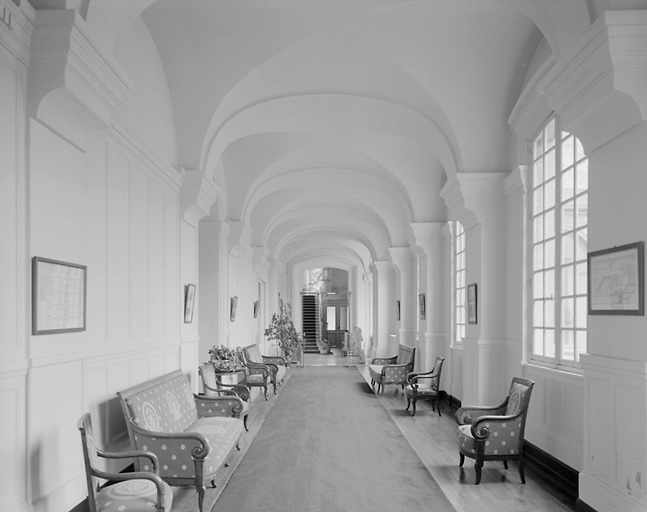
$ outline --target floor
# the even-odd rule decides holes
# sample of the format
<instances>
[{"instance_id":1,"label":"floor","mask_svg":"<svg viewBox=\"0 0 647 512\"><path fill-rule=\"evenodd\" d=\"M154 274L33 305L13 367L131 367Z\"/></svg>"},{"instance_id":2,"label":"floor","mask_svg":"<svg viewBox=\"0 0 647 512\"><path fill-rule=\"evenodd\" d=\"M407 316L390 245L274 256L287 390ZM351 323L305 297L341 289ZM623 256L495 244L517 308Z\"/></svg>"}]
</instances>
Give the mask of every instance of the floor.
<instances>
[{"instance_id":1,"label":"floor","mask_svg":"<svg viewBox=\"0 0 647 512\"><path fill-rule=\"evenodd\" d=\"M379 399L404 436L408 440L457 512L575 512L575 503L556 488L528 463L525 468L526 484L521 484L516 464L510 462L508 471L504 469L502 463L488 462L483 468L481 485L474 485L474 475L473 462L467 458L463 470L458 465L458 455L456 447L456 425L451 407L441 402L441 416L433 411L429 402L419 402L415 418L406 409L406 400L399 387L390 384ZM267 393L269 400L265 401L260 390L252 389L252 405L249 420L250 431L246 435L239 452L219 478L217 490L208 488L204 511L218 510L217 497L238 464L276 399L272 392ZM341 355L339 349L334 349L330 355L304 354L305 366L348 366L350 371L359 371L369 383L368 370L364 364L356 364ZM173 510L197 510L194 489L175 489ZM367 478L370 478L370 468L367 468ZM290 371L285 379L289 380Z\"/></svg>"}]
</instances>

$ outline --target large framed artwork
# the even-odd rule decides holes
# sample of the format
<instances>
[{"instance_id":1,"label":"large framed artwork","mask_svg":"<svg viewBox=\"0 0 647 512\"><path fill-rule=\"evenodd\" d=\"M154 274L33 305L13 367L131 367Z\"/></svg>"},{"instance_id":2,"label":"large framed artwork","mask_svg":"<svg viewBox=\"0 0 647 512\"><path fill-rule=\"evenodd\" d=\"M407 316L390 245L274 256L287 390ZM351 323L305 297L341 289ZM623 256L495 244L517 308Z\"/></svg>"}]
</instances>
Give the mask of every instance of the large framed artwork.
<instances>
[{"instance_id":1,"label":"large framed artwork","mask_svg":"<svg viewBox=\"0 0 647 512\"><path fill-rule=\"evenodd\" d=\"M588 253L587 257L588 269L588 314L593 315L644 315L644 242L638 242Z\"/></svg>"},{"instance_id":2,"label":"large framed artwork","mask_svg":"<svg viewBox=\"0 0 647 512\"><path fill-rule=\"evenodd\" d=\"M77 332L86 330L86 308L87 266L40 257L33 257L32 262L32 334L37 335L70 332Z\"/></svg>"}]
</instances>

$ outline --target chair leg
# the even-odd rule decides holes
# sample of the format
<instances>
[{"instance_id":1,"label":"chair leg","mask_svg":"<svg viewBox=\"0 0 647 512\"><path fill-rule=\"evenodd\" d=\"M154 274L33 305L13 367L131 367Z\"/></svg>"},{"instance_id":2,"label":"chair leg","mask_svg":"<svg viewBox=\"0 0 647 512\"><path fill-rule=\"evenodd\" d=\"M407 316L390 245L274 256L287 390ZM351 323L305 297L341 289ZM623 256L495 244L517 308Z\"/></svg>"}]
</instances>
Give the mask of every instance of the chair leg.
<instances>
[{"instance_id":1,"label":"chair leg","mask_svg":"<svg viewBox=\"0 0 647 512\"><path fill-rule=\"evenodd\" d=\"M525 479L523 462L523 458L520 458L519 461L519 472L522 485L523 484L526 484Z\"/></svg>"},{"instance_id":2,"label":"chair leg","mask_svg":"<svg viewBox=\"0 0 647 512\"><path fill-rule=\"evenodd\" d=\"M459 466L462 467L464 463L465 457L462 453L458 454L460 455L460 459Z\"/></svg>"},{"instance_id":3,"label":"chair leg","mask_svg":"<svg viewBox=\"0 0 647 512\"><path fill-rule=\"evenodd\" d=\"M264 386L264 397L266 401L268 400L267 395L267 386Z\"/></svg>"},{"instance_id":4,"label":"chair leg","mask_svg":"<svg viewBox=\"0 0 647 512\"><path fill-rule=\"evenodd\" d=\"M196 486L196 488L198 495L198 502L199 510L200 512L204 512L203 506L205 493L205 489L204 485L200 485L202 486Z\"/></svg>"},{"instance_id":5,"label":"chair leg","mask_svg":"<svg viewBox=\"0 0 647 512\"><path fill-rule=\"evenodd\" d=\"M409 410L410 404L411 404L411 400L409 396L407 396L407 406L405 410Z\"/></svg>"},{"instance_id":6,"label":"chair leg","mask_svg":"<svg viewBox=\"0 0 647 512\"><path fill-rule=\"evenodd\" d=\"M436 406L438 413L439 417L441 416L441 412L439 404L439 400L438 397L436 397L435 402L436 402Z\"/></svg>"},{"instance_id":7,"label":"chair leg","mask_svg":"<svg viewBox=\"0 0 647 512\"><path fill-rule=\"evenodd\" d=\"M247 423L248 415L246 414L243 418L244 427L246 431L250 431L249 430L247 426Z\"/></svg>"},{"instance_id":8,"label":"chair leg","mask_svg":"<svg viewBox=\"0 0 647 512\"><path fill-rule=\"evenodd\" d=\"M508 463L505 459L503 462L505 470L506 469L507 471L508 467Z\"/></svg>"},{"instance_id":9,"label":"chair leg","mask_svg":"<svg viewBox=\"0 0 647 512\"><path fill-rule=\"evenodd\" d=\"M475 466L476 478L475 485L479 485L481 480L481 469L483 465L483 461L476 461Z\"/></svg>"},{"instance_id":10,"label":"chair leg","mask_svg":"<svg viewBox=\"0 0 647 512\"><path fill-rule=\"evenodd\" d=\"M412 413L412 417L415 416L416 410L416 405L417 401L415 397L414 396L413 402Z\"/></svg>"}]
</instances>

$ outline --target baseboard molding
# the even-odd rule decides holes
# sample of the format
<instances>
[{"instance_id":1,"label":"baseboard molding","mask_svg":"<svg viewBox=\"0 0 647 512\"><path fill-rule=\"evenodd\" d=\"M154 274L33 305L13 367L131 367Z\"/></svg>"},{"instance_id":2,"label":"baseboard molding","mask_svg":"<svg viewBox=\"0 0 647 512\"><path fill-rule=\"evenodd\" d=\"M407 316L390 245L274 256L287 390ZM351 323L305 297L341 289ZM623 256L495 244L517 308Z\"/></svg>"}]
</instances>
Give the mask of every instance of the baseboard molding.
<instances>
[{"instance_id":1,"label":"baseboard molding","mask_svg":"<svg viewBox=\"0 0 647 512\"><path fill-rule=\"evenodd\" d=\"M578 499L579 493L579 474L577 471L541 449L526 441L524 446L525 460L527 464L531 464L543 474L554 486L556 490L570 500L585 508L577 508L577 512L597 512ZM461 401L455 397L445 393L444 398L447 403L452 407L458 409L461 405Z\"/></svg>"}]
</instances>

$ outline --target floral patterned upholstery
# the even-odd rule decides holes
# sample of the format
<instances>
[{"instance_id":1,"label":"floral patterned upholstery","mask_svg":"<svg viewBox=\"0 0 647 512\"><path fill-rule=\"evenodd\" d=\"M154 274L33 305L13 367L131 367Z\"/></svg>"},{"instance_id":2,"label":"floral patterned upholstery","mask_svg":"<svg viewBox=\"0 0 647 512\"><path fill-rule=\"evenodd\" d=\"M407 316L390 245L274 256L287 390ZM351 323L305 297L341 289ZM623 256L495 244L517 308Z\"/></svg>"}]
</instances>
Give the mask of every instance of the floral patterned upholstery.
<instances>
[{"instance_id":1,"label":"floral patterned upholstery","mask_svg":"<svg viewBox=\"0 0 647 512\"><path fill-rule=\"evenodd\" d=\"M287 362L283 357L275 356L265 356L261 355L260 349L256 343L243 348L244 359L249 364L259 364L266 365L270 372L270 381L273 385L274 393L275 395L277 391L277 386L281 384L285 376L287 369Z\"/></svg>"},{"instance_id":2,"label":"floral patterned upholstery","mask_svg":"<svg viewBox=\"0 0 647 512\"><path fill-rule=\"evenodd\" d=\"M149 512L153 511L162 512L170 512L173 500L173 493L171 487L159 477L157 457L149 452L124 452L114 453L106 452L98 448L95 441L90 415L86 413L78 420L78 427L81 433L88 488L88 507L91 512ZM136 475L132 473L109 473L100 469L99 458L129 458L137 455L145 456L148 468L144 474ZM99 486L99 477L118 482L103 488Z\"/></svg>"},{"instance_id":3,"label":"floral patterned upholstery","mask_svg":"<svg viewBox=\"0 0 647 512\"><path fill-rule=\"evenodd\" d=\"M199 507L202 512L205 487L203 482L214 480L216 471L222 466L233 449L237 447L244 430L242 421L238 418L243 410L242 400L236 396L229 396L208 398L194 395L185 376L180 369L118 393L128 428L131 444L135 449L149 451L159 458L159 473L162 479L172 485L196 485ZM148 470L150 462L139 457L136 461L136 470Z\"/></svg>"},{"instance_id":4,"label":"floral patterned upholstery","mask_svg":"<svg viewBox=\"0 0 647 512\"><path fill-rule=\"evenodd\" d=\"M407 374L413 371L415 359L415 348L410 346L401 344L399 346L398 355L390 358L374 358L369 366L369 371L372 386L378 383L378 393L383 393L385 384L400 384L403 389L407 381Z\"/></svg>"},{"instance_id":5,"label":"floral patterned upholstery","mask_svg":"<svg viewBox=\"0 0 647 512\"><path fill-rule=\"evenodd\" d=\"M461 467L465 456L475 459L476 484L480 484L482 463L487 460L502 460L507 470L507 460L518 460L521 482L525 483L523 468L523 457L524 435L527 412L534 382L520 378L514 378L511 384L509 394L503 403L494 407L462 407L457 410L456 417L459 424L458 431L458 439Z\"/></svg>"}]
</instances>

